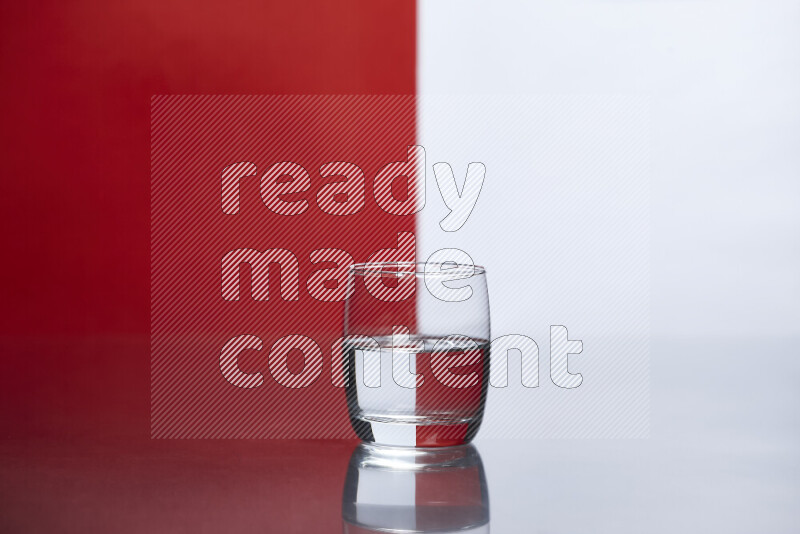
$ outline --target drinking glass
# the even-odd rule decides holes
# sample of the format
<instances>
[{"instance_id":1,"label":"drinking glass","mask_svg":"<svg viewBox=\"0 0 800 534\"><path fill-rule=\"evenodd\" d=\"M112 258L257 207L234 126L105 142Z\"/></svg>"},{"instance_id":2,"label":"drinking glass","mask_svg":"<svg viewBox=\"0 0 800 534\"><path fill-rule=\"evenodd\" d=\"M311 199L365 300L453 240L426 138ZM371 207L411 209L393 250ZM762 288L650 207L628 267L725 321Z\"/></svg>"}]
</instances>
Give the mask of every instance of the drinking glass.
<instances>
[{"instance_id":1,"label":"drinking glass","mask_svg":"<svg viewBox=\"0 0 800 534\"><path fill-rule=\"evenodd\" d=\"M480 427L484 413L489 376L490 321L486 272L483 267L449 262L438 263L386 262L355 264L348 272L349 299L345 300L343 350L346 396L351 424L359 438L366 442L390 446L433 447L454 446L470 442Z\"/></svg>"}]
</instances>

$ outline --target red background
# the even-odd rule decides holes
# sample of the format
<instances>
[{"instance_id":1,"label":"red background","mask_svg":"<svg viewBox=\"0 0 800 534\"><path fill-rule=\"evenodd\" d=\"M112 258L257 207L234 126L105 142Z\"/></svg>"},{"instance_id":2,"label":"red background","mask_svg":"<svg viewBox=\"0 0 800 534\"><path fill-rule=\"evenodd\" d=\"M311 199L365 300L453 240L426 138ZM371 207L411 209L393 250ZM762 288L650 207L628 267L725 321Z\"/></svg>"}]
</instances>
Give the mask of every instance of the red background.
<instances>
[{"instance_id":1,"label":"red background","mask_svg":"<svg viewBox=\"0 0 800 534\"><path fill-rule=\"evenodd\" d=\"M415 3L406 1L274 2L236 0L223 2L148 1L124 2L3 2L0 14L2 49L2 154L5 173L2 189L4 303L0 328L4 369L0 385L3 431L6 437L42 436L149 435L149 104L153 94L413 94L415 90Z\"/></svg>"},{"instance_id":2,"label":"red background","mask_svg":"<svg viewBox=\"0 0 800 534\"><path fill-rule=\"evenodd\" d=\"M375 202L374 178L385 164L408 157L406 147L415 144L416 103L414 96L247 96L156 97L153 105L151 179L151 426L153 438L248 438L309 439L354 438L347 413L344 389L332 385L332 373L341 374L340 344L333 342L343 335L344 301L327 302L311 296L311 274L337 264L311 261L311 252L320 249L341 249L357 262L364 262L381 249L398 249L398 232L414 232L414 217L388 214ZM322 210L317 195L326 184L342 177L320 177L319 168L330 161L354 162L364 172L364 205L357 213L336 216ZM259 180L274 163L292 161L308 173L308 190L282 196L305 207L302 213L287 215L270 211L259 195L259 181L266 189L271 180ZM223 300L221 288L222 260L230 250L281 250L294 261L270 266L268 278L262 278L255 266L239 265L238 300ZM227 382L220 371L220 352L229 340L241 335L256 336L263 343L261 350L247 350L236 355L238 369L247 374L262 373L263 383L255 388L239 388ZM229 164L249 160L259 171L239 180L239 212L227 215L221 208L221 173ZM275 381L284 368L272 347L287 335L300 335L310 340L304 351L292 350L285 363L297 381L302 376L311 379L303 387L289 388ZM389 305L400 317L414 316L414 297ZM266 280L270 298L255 301L250 292ZM297 299L279 288L297 283ZM367 303L370 314L381 308ZM405 250L403 260L414 260ZM332 273L322 273L333 282Z\"/></svg>"}]
</instances>

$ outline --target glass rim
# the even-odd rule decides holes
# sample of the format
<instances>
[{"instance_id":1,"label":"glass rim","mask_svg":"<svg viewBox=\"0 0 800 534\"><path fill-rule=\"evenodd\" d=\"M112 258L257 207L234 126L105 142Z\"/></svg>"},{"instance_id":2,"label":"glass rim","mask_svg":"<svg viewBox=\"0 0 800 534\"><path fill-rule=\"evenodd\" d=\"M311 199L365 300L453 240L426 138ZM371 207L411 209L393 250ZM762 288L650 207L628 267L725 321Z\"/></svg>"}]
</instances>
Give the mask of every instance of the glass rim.
<instances>
[{"instance_id":1,"label":"glass rim","mask_svg":"<svg viewBox=\"0 0 800 534\"><path fill-rule=\"evenodd\" d=\"M454 261L450 262L420 262L398 261L396 262L367 262L355 263L349 267L348 272L358 276L376 275L415 276L449 276L455 274L461 274L471 271L471 276L479 275L485 275L486 271L485 267L480 265L474 265L460 264ZM431 265L439 267L436 270L426 273L425 265ZM403 271L402 267L410 268ZM449 266L443 270L442 266Z\"/></svg>"}]
</instances>

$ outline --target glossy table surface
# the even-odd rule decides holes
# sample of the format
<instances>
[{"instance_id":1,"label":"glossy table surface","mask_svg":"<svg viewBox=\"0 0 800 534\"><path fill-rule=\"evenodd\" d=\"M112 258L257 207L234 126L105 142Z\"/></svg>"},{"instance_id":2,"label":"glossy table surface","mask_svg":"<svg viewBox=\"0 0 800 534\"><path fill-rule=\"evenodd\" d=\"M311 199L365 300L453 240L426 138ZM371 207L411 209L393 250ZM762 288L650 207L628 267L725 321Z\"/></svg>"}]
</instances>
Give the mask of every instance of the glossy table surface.
<instances>
[{"instance_id":1,"label":"glossy table surface","mask_svg":"<svg viewBox=\"0 0 800 534\"><path fill-rule=\"evenodd\" d=\"M478 438L475 443L482 471L453 475L462 466L446 466L424 480L425 473L404 474L402 465L377 475L347 472L358 442L338 441L149 440L139 427L129 433L119 429L101 436L7 435L0 446L0 532L342 532L369 532L343 523L343 513L354 499L367 503L406 506L397 513L379 513L373 521L387 521L387 528L404 513L421 519L423 510L442 510L452 503L466 506L461 517L482 517L484 504L488 505L488 524L471 531L560 533L579 532L795 532L800 530L800 364L793 342L686 341L653 342L651 438L640 440L559 440L497 441ZM416 500L403 501L404 484L416 476ZM441 525L440 532L458 527L458 522Z\"/></svg>"}]
</instances>

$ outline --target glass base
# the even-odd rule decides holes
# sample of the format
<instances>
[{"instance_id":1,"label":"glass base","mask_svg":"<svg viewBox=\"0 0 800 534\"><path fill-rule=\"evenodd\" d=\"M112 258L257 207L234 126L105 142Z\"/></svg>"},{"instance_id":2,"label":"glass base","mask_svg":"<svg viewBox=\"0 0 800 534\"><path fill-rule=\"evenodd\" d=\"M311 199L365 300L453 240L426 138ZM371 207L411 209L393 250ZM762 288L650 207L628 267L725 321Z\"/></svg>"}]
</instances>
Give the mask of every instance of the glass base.
<instances>
[{"instance_id":1,"label":"glass base","mask_svg":"<svg viewBox=\"0 0 800 534\"><path fill-rule=\"evenodd\" d=\"M385 418L377 418L360 416L352 420L354 430L362 441L373 444L394 447L447 447L463 445L471 442L478 430L481 422L479 418L462 419L455 423L444 424L429 420L419 421L406 421L400 422Z\"/></svg>"}]
</instances>

